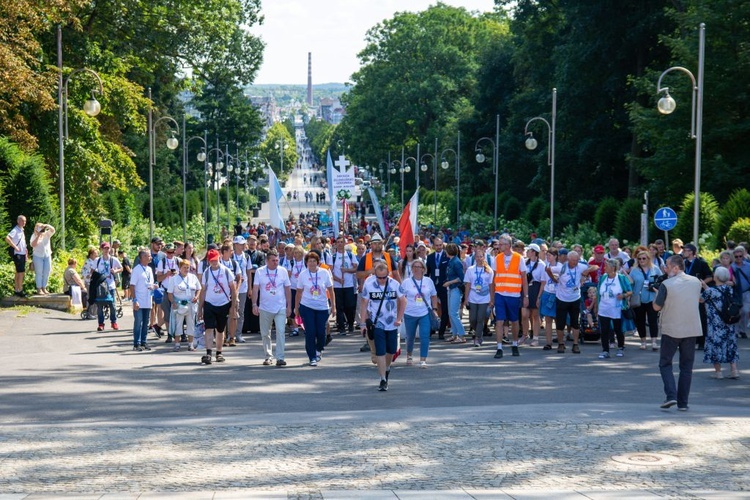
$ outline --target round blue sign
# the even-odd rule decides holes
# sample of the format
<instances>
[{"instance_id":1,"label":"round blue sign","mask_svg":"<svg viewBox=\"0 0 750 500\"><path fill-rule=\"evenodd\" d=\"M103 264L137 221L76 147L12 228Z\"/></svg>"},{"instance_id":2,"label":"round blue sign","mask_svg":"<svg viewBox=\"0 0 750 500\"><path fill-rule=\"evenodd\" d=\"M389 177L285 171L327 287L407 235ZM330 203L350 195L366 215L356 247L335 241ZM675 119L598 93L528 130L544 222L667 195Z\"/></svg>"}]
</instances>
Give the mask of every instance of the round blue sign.
<instances>
[{"instance_id":1,"label":"round blue sign","mask_svg":"<svg viewBox=\"0 0 750 500\"><path fill-rule=\"evenodd\" d=\"M677 214L672 208L668 207L663 207L658 209L654 215L654 222L657 228L664 231L668 231L672 230L676 226L677 220Z\"/></svg>"}]
</instances>

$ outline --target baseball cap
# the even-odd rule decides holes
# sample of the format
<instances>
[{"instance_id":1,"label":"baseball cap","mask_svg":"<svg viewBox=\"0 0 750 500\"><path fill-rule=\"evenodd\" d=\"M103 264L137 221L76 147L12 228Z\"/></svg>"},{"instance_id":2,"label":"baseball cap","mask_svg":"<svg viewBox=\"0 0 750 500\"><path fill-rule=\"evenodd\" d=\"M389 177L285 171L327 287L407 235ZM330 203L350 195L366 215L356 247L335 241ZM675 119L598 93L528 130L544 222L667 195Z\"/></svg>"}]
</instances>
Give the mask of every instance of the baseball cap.
<instances>
[{"instance_id":1,"label":"baseball cap","mask_svg":"<svg viewBox=\"0 0 750 500\"><path fill-rule=\"evenodd\" d=\"M480 239L476 239L473 243L475 247L485 247L486 245L485 241Z\"/></svg>"},{"instance_id":2,"label":"baseball cap","mask_svg":"<svg viewBox=\"0 0 750 500\"><path fill-rule=\"evenodd\" d=\"M537 252L538 253L542 252L541 251L540 247L536 243L532 243L528 246L528 250L533 250Z\"/></svg>"},{"instance_id":3,"label":"baseball cap","mask_svg":"<svg viewBox=\"0 0 750 500\"><path fill-rule=\"evenodd\" d=\"M161 243L164 241L159 237L154 237L151 239L151 243Z\"/></svg>"},{"instance_id":4,"label":"baseball cap","mask_svg":"<svg viewBox=\"0 0 750 500\"><path fill-rule=\"evenodd\" d=\"M174 252L175 248L174 244L170 243L167 243L165 247L165 252Z\"/></svg>"},{"instance_id":5,"label":"baseball cap","mask_svg":"<svg viewBox=\"0 0 750 500\"><path fill-rule=\"evenodd\" d=\"M239 235L234 237L233 242L234 244L238 244L242 245L246 244L246 240L243 236Z\"/></svg>"},{"instance_id":6,"label":"baseball cap","mask_svg":"<svg viewBox=\"0 0 750 500\"><path fill-rule=\"evenodd\" d=\"M100 248L110 248L110 244L107 242L105 241L100 244Z\"/></svg>"},{"instance_id":7,"label":"baseball cap","mask_svg":"<svg viewBox=\"0 0 750 500\"><path fill-rule=\"evenodd\" d=\"M605 253L605 249L604 246L600 245L596 245L594 248L594 252L597 253Z\"/></svg>"},{"instance_id":8,"label":"baseball cap","mask_svg":"<svg viewBox=\"0 0 750 500\"><path fill-rule=\"evenodd\" d=\"M115 239L114 241L113 239L113 244L121 244L120 240L119 239Z\"/></svg>"},{"instance_id":9,"label":"baseball cap","mask_svg":"<svg viewBox=\"0 0 750 500\"><path fill-rule=\"evenodd\" d=\"M373 242L382 242L383 240L382 236L378 233L374 233L370 241Z\"/></svg>"},{"instance_id":10,"label":"baseball cap","mask_svg":"<svg viewBox=\"0 0 750 500\"><path fill-rule=\"evenodd\" d=\"M207 254L207 259L209 262L213 261L217 261L221 258L220 257L218 250L214 249L210 249Z\"/></svg>"},{"instance_id":11,"label":"baseball cap","mask_svg":"<svg viewBox=\"0 0 750 500\"><path fill-rule=\"evenodd\" d=\"M565 248L562 248L558 250L558 255L567 255L569 252L569 250Z\"/></svg>"}]
</instances>

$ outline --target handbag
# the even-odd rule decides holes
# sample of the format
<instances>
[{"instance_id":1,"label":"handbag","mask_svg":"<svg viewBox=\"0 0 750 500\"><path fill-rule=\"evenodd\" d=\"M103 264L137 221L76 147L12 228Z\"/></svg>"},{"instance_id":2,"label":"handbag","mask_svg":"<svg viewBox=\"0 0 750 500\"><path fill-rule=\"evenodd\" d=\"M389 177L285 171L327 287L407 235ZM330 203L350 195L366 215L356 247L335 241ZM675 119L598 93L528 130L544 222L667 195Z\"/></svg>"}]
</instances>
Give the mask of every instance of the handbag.
<instances>
[{"instance_id":1,"label":"handbag","mask_svg":"<svg viewBox=\"0 0 750 500\"><path fill-rule=\"evenodd\" d=\"M622 309L621 315L623 320L627 320L634 321L634 314L633 310L629 307Z\"/></svg>"},{"instance_id":2,"label":"handbag","mask_svg":"<svg viewBox=\"0 0 750 500\"><path fill-rule=\"evenodd\" d=\"M374 340L374 330L385 300L389 283L388 280L384 289L381 299L380 304L378 308L375 316L374 321L368 318L366 320L366 327L367 335L370 340Z\"/></svg>"},{"instance_id":3,"label":"handbag","mask_svg":"<svg viewBox=\"0 0 750 500\"><path fill-rule=\"evenodd\" d=\"M430 327L431 331L435 331L439 329L440 321L435 312L429 305L422 293L421 289L417 288L418 293L420 297L421 297L427 308L430 319ZM412 280L416 286L416 281L412 276Z\"/></svg>"}]
</instances>

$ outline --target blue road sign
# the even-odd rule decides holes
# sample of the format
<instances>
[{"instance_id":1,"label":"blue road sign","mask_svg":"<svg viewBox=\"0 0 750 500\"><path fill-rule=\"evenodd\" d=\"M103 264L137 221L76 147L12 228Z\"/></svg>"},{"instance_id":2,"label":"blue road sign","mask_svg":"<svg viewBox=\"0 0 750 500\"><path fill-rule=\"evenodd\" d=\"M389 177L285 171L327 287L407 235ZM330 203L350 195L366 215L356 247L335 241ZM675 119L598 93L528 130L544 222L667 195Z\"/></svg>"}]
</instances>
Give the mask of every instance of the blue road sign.
<instances>
[{"instance_id":1,"label":"blue road sign","mask_svg":"<svg viewBox=\"0 0 750 500\"><path fill-rule=\"evenodd\" d=\"M654 222L657 228L664 231L668 231L672 230L676 226L677 220L677 215L675 211L671 208L667 207L662 207L657 210L654 216Z\"/></svg>"}]
</instances>

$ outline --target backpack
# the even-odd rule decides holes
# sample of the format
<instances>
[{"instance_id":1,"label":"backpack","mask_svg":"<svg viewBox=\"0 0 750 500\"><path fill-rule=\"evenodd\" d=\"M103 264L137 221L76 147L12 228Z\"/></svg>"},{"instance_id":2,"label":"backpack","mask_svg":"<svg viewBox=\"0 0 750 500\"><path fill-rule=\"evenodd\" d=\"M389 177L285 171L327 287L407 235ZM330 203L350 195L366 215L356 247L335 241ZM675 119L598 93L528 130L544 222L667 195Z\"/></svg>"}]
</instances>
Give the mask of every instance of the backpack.
<instances>
[{"instance_id":1,"label":"backpack","mask_svg":"<svg viewBox=\"0 0 750 500\"><path fill-rule=\"evenodd\" d=\"M740 311L742 306L742 297L739 286L735 285L731 291L725 289L722 292L722 299L721 308L717 307L713 300L708 299L711 304L718 313L720 318L725 324L730 325L736 324L740 321L741 317Z\"/></svg>"}]
</instances>

